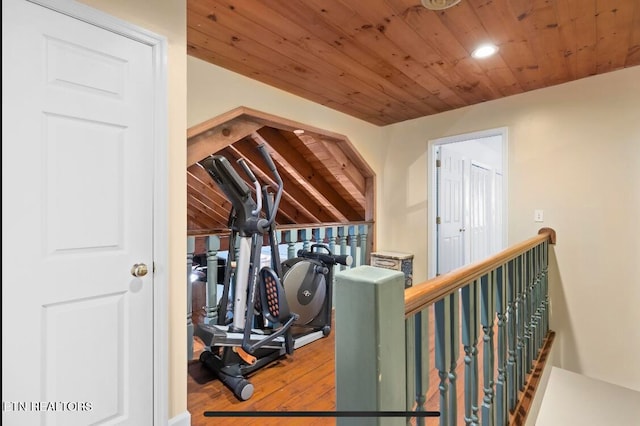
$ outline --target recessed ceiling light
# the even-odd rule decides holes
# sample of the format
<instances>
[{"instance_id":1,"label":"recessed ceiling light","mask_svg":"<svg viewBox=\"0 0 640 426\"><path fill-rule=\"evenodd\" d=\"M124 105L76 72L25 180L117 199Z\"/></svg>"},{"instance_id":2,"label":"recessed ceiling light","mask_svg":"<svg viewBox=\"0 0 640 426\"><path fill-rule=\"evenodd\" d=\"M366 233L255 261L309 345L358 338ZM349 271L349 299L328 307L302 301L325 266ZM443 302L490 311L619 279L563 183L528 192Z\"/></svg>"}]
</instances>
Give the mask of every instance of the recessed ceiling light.
<instances>
[{"instance_id":1,"label":"recessed ceiling light","mask_svg":"<svg viewBox=\"0 0 640 426\"><path fill-rule=\"evenodd\" d=\"M432 10L442 10L453 6L459 3L461 0L421 0L422 5L426 8Z\"/></svg>"},{"instance_id":2,"label":"recessed ceiling light","mask_svg":"<svg viewBox=\"0 0 640 426\"><path fill-rule=\"evenodd\" d=\"M498 47L492 44L484 44L475 49L472 53L472 57L477 58L485 58L490 56L494 54L498 51Z\"/></svg>"},{"instance_id":3,"label":"recessed ceiling light","mask_svg":"<svg viewBox=\"0 0 640 426\"><path fill-rule=\"evenodd\" d=\"M301 135L304 134L304 130L300 129L295 129L297 130L293 130L293 133L297 135Z\"/></svg>"}]
</instances>

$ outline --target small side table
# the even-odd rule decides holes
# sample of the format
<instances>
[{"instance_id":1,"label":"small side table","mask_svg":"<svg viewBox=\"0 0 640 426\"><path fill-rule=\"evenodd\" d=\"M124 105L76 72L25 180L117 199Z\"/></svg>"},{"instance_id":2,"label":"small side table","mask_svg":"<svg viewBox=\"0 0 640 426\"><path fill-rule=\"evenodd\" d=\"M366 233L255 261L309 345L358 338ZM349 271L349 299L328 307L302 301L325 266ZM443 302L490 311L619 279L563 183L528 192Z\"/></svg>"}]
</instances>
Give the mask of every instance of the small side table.
<instances>
[{"instance_id":1,"label":"small side table","mask_svg":"<svg viewBox=\"0 0 640 426\"><path fill-rule=\"evenodd\" d=\"M413 260L414 255L405 253L380 251L378 252L371 253L371 266L400 271L404 273L405 277L405 288L412 286Z\"/></svg>"}]
</instances>

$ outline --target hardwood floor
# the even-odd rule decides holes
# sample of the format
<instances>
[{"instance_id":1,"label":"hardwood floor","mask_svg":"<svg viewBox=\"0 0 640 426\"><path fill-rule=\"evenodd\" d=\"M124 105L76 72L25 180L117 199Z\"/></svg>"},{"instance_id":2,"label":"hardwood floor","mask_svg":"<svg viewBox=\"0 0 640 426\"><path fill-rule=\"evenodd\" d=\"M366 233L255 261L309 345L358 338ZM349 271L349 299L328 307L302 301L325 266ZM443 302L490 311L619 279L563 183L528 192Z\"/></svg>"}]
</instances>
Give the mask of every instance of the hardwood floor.
<instances>
[{"instance_id":1,"label":"hardwood floor","mask_svg":"<svg viewBox=\"0 0 640 426\"><path fill-rule=\"evenodd\" d=\"M202 344L196 341L196 359L188 363L188 409L192 417L192 426L209 425L249 425L253 424L268 425L335 425L335 419L331 418L207 418L203 416L204 411L335 411L334 366L334 332L328 336L296 350L292 356L287 356L257 371L249 378L255 389L254 394L248 401L240 401L208 370L197 359L202 349Z\"/></svg>"},{"instance_id":2,"label":"hardwood floor","mask_svg":"<svg viewBox=\"0 0 640 426\"><path fill-rule=\"evenodd\" d=\"M199 362L198 357L204 346L196 338L194 346L194 359L188 363L188 409L191 414L193 426L210 425L250 425L254 424L267 425L336 425L336 418L207 418L202 414L206 411L336 411L335 388L335 346L334 329L329 336L318 340L296 350L292 356L285 357L257 371L249 378L255 389L254 395L247 401L239 401L215 376ZM438 377L433 365L434 355L430 353L430 385L426 410L438 410ZM463 408L462 386L458 386L458 406ZM426 425L438 425L438 419L427 419ZM462 377L463 366L458 365L458 377ZM463 419L459 419L459 424L464 425ZM433 340L429 345L433 352Z\"/></svg>"},{"instance_id":3,"label":"hardwood floor","mask_svg":"<svg viewBox=\"0 0 640 426\"><path fill-rule=\"evenodd\" d=\"M206 411L239 411L243 412L262 411L336 411L335 384L335 346L334 329L330 335L296 350L292 356L287 356L257 371L249 378L255 389L254 394L248 401L240 401L208 370L197 359L204 346L196 338L194 359L188 363L188 409L191 414L192 426L215 425L309 425L319 426L337 424L335 418L288 418L284 417L266 418L240 418L236 417L222 418L207 418L202 414ZM430 324L429 386L425 410L439 411L438 373L434 366L433 320ZM456 388L458 417L457 424L464 425L464 352L461 346L456 368L457 384ZM482 367L483 363L481 338L479 335L478 350L478 405L482 404L483 392ZM438 418L426 418L426 425L433 426L440 424Z\"/></svg>"}]
</instances>

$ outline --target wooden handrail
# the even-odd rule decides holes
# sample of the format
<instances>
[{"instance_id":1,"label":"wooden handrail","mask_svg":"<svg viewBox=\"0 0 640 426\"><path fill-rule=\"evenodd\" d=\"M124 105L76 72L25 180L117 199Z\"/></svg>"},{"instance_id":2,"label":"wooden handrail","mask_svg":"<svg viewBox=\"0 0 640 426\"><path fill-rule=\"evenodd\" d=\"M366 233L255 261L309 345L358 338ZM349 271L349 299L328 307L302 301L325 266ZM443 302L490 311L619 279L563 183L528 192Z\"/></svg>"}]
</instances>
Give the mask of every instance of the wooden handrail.
<instances>
[{"instance_id":1,"label":"wooden handrail","mask_svg":"<svg viewBox=\"0 0 640 426\"><path fill-rule=\"evenodd\" d=\"M550 228L542 228L536 236L514 245L486 259L457 269L408 288L405 291L405 319L421 311L428 306L502 265L515 258L524 252L547 240L551 244L555 244L556 236L555 231Z\"/></svg>"}]
</instances>

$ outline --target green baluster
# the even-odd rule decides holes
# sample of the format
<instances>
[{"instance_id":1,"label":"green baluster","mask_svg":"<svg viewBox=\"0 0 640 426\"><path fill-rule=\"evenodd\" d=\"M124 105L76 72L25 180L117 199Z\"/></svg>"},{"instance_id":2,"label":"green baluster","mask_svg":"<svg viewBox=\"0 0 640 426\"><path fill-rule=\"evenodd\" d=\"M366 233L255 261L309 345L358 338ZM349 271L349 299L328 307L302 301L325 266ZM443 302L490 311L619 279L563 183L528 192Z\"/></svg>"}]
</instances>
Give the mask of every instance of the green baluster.
<instances>
[{"instance_id":1,"label":"green baluster","mask_svg":"<svg viewBox=\"0 0 640 426\"><path fill-rule=\"evenodd\" d=\"M358 225L358 231L360 238L359 247L360 245L360 258L359 265L363 265L368 264L368 258L367 239L368 225ZM353 263L357 263L355 258Z\"/></svg>"},{"instance_id":2,"label":"green baluster","mask_svg":"<svg viewBox=\"0 0 640 426\"><path fill-rule=\"evenodd\" d=\"M522 255L517 258L516 265L516 302L517 324L517 339L516 362L517 375L516 376L517 390L524 390L524 378L526 374L525 368L524 345L525 326L524 325L526 304L525 303L523 287L524 286L523 269L523 260Z\"/></svg>"},{"instance_id":3,"label":"green baluster","mask_svg":"<svg viewBox=\"0 0 640 426\"><path fill-rule=\"evenodd\" d=\"M523 319L522 349L521 370L521 390L523 389L526 381L526 375L529 370L528 365L529 352L528 348L529 338L530 312L530 306L529 289L527 253L522 253L521 278L522 303Z\"/></svg>"},{"instance_id":4,"label":"green baluster","mask_svg":"<svg viewBox=\"0 0 640 426\"><path fill-rule=\"evenodd\" d=\"M526 296L525 327L525 353L526 357L525 362L525 371L527 374L531 371L533 364L533 360L534 344L533 340L534 328L533 320L534 316L534 308L533 293L534 279L532 263L532 250L528 250L525 254L525 285Z\"/></svg>"},{"instance_id":5,"label":"green baluster","mask_svg":"<svg viewBox=\"0 0 640 426\"><path fill-rule=\"evenodd\" d=\"M323 244L324 243L325 235L325 230L324 226L319 228L314 228L313 231L313 236L315 240L315 243L319 244Z\"/></svg>"},{"instance_id":6,"label":"green baluster","mask_svg":"<svg viewBox=\"0 0 640 426\"><path fill-rule=\"evenodd\" d=\"M484 393L482 409L482 425L487 426L493 424L493 413L494 357L494 352L493 337L494 331L493 327L494 321L494 296L495 276L494 271L481 277L480 282L480 296L481 314L480 319L483 331L483 389Z\"/></svg>"},{"instance_id":7,"label":"green baluster","mask_svg":"<svg viewBox=\"0 0 640 426\"><path fill-rule=\"evenodd\" d=\"M506 349L505 307L507 306L505 283L504 277L505 271L505 266L499 266L496 271L496 283L495 302L498 331L497 329L498 339L498 374L496 382L496 400L495 407L496 415L495 417L497 426L502 426L507 424L508 420L507 397L506 390L506 370L507 366Z\"/></svg>"},{"instance_id":8,"label":"green baluster","mask_svg":"<svg viewBox=\"0 0 640 426\"><path fill-rule=\"evenodd\" d=\"M477 347L476 349L478 329L477 316L478 284L476 280L461 289L462 311L462 342L465 354L464 360L465 364L464 383L465 419L466 425L477 425L477 390L478 386L477 373L477 365L473 363L477 353Z\"/></svg>"},{"instance_id":9,"label":"green baluster","mask_svg":"<svg viewBox=\"0 0 640 426\"><path fill-rule=\"evenodd\" d=\"M458 296L455 292L434 303L435 317L435 366L438 371L438 375L440 379L439 390L440 396L439 400L441 413L440 418L440 426L455 424L456 413L450 411L449 383L449 367L451 366L453 354L452 341L452 317L453 315L451 298Z\"/></svg>"},{"instance_id":10,"label":"green baluster","mask_svg":"<svg viewBox=\"0 0 640 426\"><path fill-rule=\"evenodd\" d=\"M358 259L357 250L358 252L357 242L358 244L358 239L356 233L356 227L352 225L348 227L349 242L350 250L350 254L353 260L351 265L351 269L355 267Z\"/></svg>"},{"instance_id":11,"label":"green baluster","mask_svg":"<svg viewBox=\"0 0 640 426\"><path fill-rule=\"evenodd\" d=\"M405 320L405 344L406 348L405 352L406 372L406 410L411 412L414 408L414 404L416 404L416 411L419 411L424 402L421 403L419 396L416 390L416 372L420 367L416 361L416 352L419 350L415 347L418 344L416 328L415 324L416 316L411 316ZM406 424L408 426L412 424L414 418L407 418ZM419 417L416 421L416 426L422 426Z\"/></svg>"},{"instance_id":12,"label":"green baluster","mask_svg":"<svg viewBox=\"0 0 640 426\"><path fill-rule=\"evenodd\" d=\"M287 246L287 259L291 259L296 257L295 245L297 241L297 230L289 230L284 232L283 239Z\"/></svg>"},{"instance_id":13,"label":"green baluster","mask_svg":"<svg viewBox=\"0 0 640 426\"><path fill-rule=\"evenodd\" d=\"M450 312L451 312L450 327L451 332L450 337L451 355L449 372L448 376L449 382L449 410L451 414L450 419L450 426L457 426L457 415L458 411L457 406L457 381L456 368L459 355L460 329L460 325L459 320L460 316L459 307L459 292L457 291L449 296Z\"/></svg>"},{"instance_id":14,"label":"green baluster","mask_svg":"<svg viewBox=\"0 0 640 426\"><path fill-rule=\"evenodd\" d=\"M415 411L425 411L426 394L429 386L429 349L428 344L429 340L428 327L428 309L425 309L407 320L406 325L406 337L407 351L406 355L407 369L407 411L413 409L414 401L416 406ZM424 425L424 417L416 417L416 426ZM412 424L412 418L407 418L407 424Z\"/></svg>"},{"instance_id":15,"label":"green baluster","mask_svg":"<svg viewBox=\"0 0 640 426\"><path fill-rule=\"evenodd\" d=\"M338 234L337 232L337 228L333 227L327 227L326 230L326 236L328 243L329 250L332 254L336 254L336 243ZM333 267L334 283L335 281L335 275L340 269L340 265L334 265ZM335 297L334 299L333 298L335 304Z\"/></svg>"},{"instance_id":16,"label":"green baluster","mask_svg":"<svg viewBox=\"0 0 640 426\"><path fill-rule=\"evenodd\" d=\"M345 231L345 227L341 226L337 228L337 235L339 243L340 249L340 254L343 255L349 254L347 252L347 235ZM347 267L343 265L340 265L340 269L341 271L346 269Z\"/></svg>"},{"instance_id":17,"label":"green baluster","mask_svg":"<svg viewBox=\"0 0 640 426\"><path fill-rule=\"evenodd\" d=\"M544 267L543 272L543 283L544 305L543 319L544 323L543 331L545 336L546 336L549 330L549 310L548 308L549 304L548 273L549 251L549 245L546 240L543 244L543 263Z\"/></svg>"},{"instance_id":18,"label":"green baluster","mask_svg":"<svg viewBox=\"0 0 640 426\"><path fill-rule=\"evenodd\" d=\"M541 255L541 245L539 245L534 248L535 282L534 288L535 310L535 317L534 321L535 329L534 359L537 359L542 343L542 322L541 318L542 308L542 296L541 298L542 290L542 278Z\"/></svg>"},{"instance_id":19,"label":"green baluster","mask_svg":"<svg viewBox=\"0 0 640 426\"><path fill-rule=\"evenodd\" d=\"M507 331L508 335L507 340L507 378L506 382L507 386L508 406L509 411L514 410L517 402L517 384L516 361L517 331L516 294L516 264L515 260L510 260L507 265L508 280L506 284L507 296Z\"/></svg>"},{"instance_id":20,"label":"green baluster","mask_svg":"<svg viewBox=\"0 0 640 426\"><path fill-rule=\"evenodd\" d=\"M312 237L311 229L309 228L304 228L299 231L300 236L300 240L302 243L302 249L306 251L309 251Z\"/></svg>"},{"instance_id":21,"label":"green baluster","mask_svg":"<svg viewBox=\"0 0 640 426\"><path fill-rule=\"evenodd\" d=\"M328 242L329 249L331 253L336 254L335 251L336 242L337 238L337 232L336 228L332 227L328 227L330 228L326 228L326 234Z\"/></svg>"}]
</instances>

